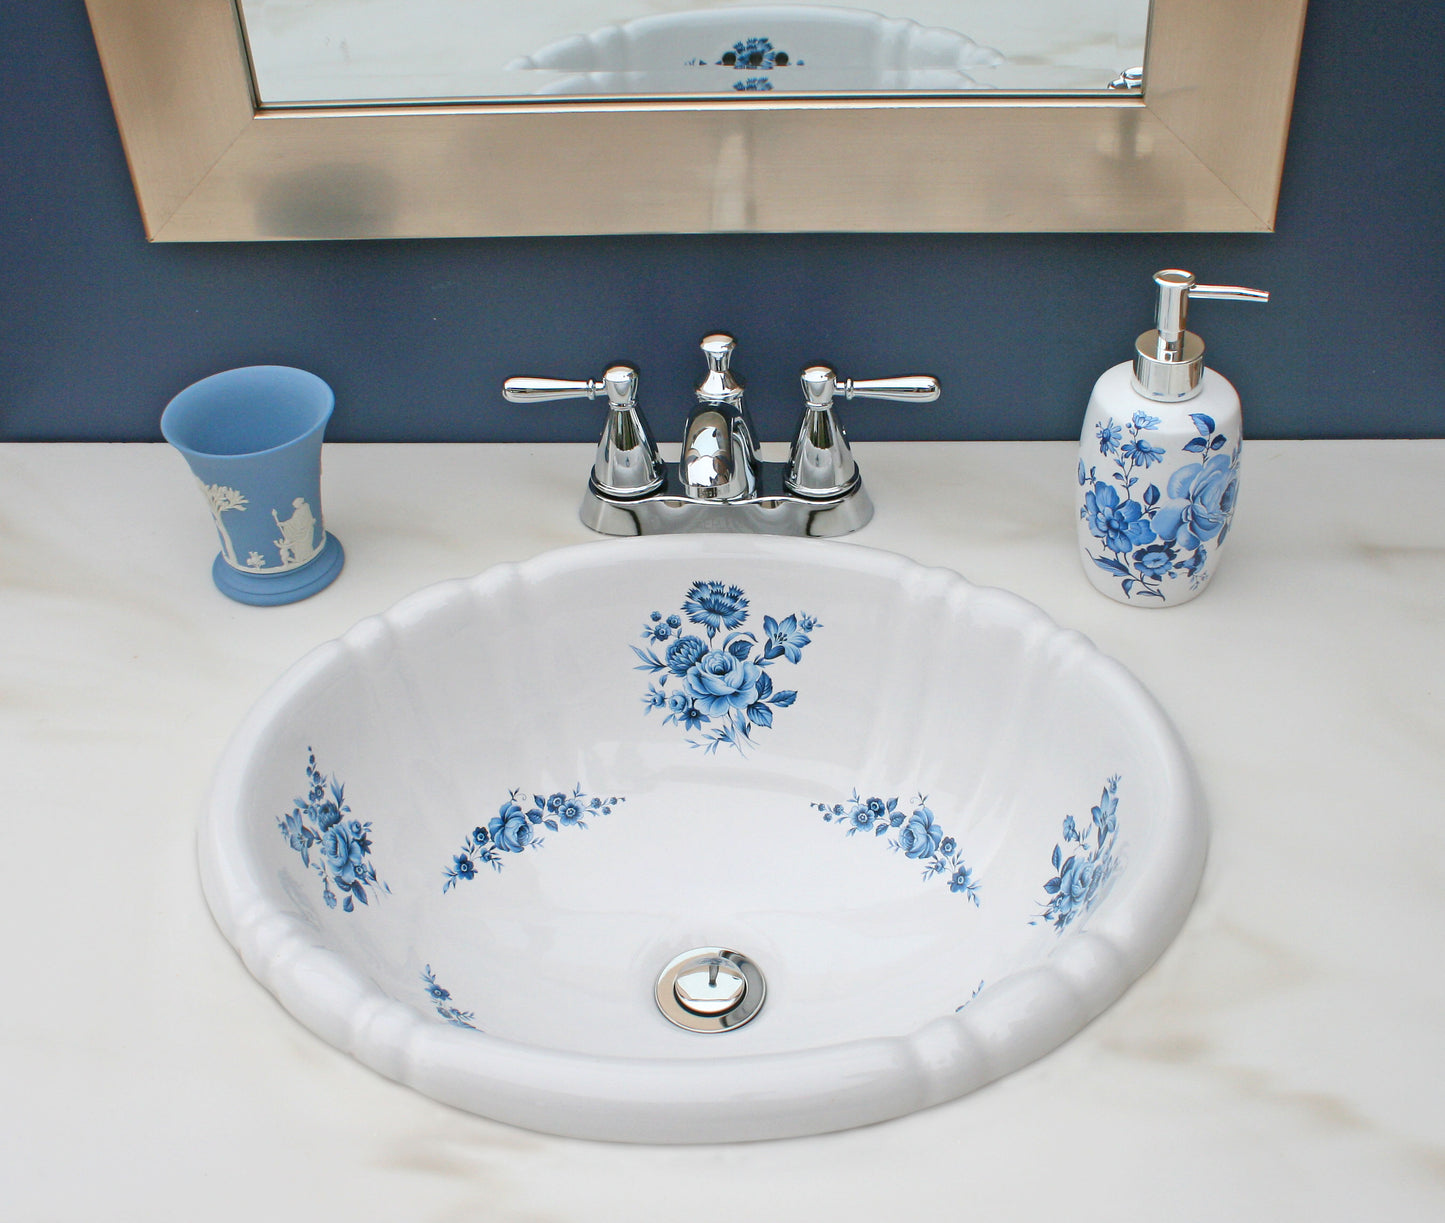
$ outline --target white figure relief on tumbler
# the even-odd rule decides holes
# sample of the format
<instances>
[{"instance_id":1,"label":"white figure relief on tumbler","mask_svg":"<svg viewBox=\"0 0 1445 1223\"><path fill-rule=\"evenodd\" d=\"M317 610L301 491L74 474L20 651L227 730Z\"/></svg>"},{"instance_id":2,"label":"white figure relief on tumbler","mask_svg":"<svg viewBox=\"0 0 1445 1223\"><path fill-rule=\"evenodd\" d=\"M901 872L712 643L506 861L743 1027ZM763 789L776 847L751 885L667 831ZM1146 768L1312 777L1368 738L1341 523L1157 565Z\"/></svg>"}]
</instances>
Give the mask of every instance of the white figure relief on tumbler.
<instances>
[{"instance_id":1,"label":"white figure relief on tumbler","mask_svg":"<svg viewBox=\"0 0 1445 1223\"><path fill-rule=\"evenodd\" d=\"M226 562L235 567L239 567L234 546L222 516L228 511L236 510L244 511L248 503L244 495L237 490L220 484L209 484L201 479L200 484L212 514L221 542Z\"/></svg>"},{"instance_id":2,"label":"white figure relief on tumbler","mask_svg":"<svg viewBox=\"0 0 1445 1223\"><path fill-rule=\"evenodd\" d=\"M235 548L225 524L224 515L232 511L244 512L250 505L245 495L233 488L201 481L201 486L212 513L227 563L233 567L259 573L275 573L297 568L312 560L321 549L316 540L318 521L305 498L297 497L292 500L292 514L286 519L280 519L275 509L270 511L281 537L272 541L280 558L277 564L268 565L262 553L253 549L248 554L243 566L237 558Z\"/></svg>"},{"instance_id":3,"label":"white figure relief on tumbler","mask_svg":"<svg viewBox=\"0 0 1445 1223\"><path fill-rule=\"evenodd\" d=\"M273 507L271 514L282 537L273 541L280 556L280 564L271 568L277 570L294 568L304 564L313 558L319 550L316 538L317 520L304 498L298 497L292 500L293 512L287 520L281 520ZM254 551L248 559L248 566L262 570L264 562Z\"/></svg>"}]
</instances>

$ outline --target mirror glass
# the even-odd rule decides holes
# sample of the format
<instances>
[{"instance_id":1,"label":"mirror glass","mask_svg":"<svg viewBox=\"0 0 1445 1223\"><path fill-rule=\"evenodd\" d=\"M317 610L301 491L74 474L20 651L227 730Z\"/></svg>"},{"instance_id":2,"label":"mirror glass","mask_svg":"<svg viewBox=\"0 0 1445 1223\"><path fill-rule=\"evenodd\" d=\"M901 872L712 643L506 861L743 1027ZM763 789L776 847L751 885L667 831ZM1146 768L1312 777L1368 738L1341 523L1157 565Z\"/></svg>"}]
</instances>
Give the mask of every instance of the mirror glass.
<instances>
[{"instance_id":1,"label":"mirror glass","mask_svg":"<svg viewBox=\"0 0 1445 1223\"><path fill-rule=\"evenodd\" d=\"M877 0L882 10L842 0L779 3L772 0L415 0L239 0L257 97L263 108L415 101L582 96L714 97L735 93L847 94L950 94L981 91L1054 94L1137 93L1137 69L1143 64L1150 0Z\"/></svg>"}]
</instances>

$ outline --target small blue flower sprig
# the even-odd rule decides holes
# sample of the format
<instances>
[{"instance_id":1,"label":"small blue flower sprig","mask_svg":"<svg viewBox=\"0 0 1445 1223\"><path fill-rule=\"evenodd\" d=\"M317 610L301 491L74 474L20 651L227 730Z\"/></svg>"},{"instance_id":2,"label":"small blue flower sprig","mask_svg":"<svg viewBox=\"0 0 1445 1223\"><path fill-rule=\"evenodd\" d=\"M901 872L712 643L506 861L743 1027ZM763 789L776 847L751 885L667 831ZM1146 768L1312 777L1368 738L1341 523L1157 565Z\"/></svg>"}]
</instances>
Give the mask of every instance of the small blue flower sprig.
<instances>
[{"instance_id":1,"label":"small blue flower sprig","mask_svg":"<svg viewBox=\"0 0 1445 1223\"><path fill-rule=\"evenodd\" d=\"M803 611L778 619L764 615L762 641L751 631L741 631L748 618L749 601L741 588L714 581L694 581L677 614L667 615L655 610L640 634L651 643L650 648L631 647L642 662L636 669L660 676L643 698L646 711L666 709L663 725L676 725L688 732L704 731L700 737L690 737L687 742L711 754L724 744L744 753L756 729L772 727L775 710L791 707L797 697L797 691L776 688L768 669L781 660L796 665L820 622ZM705 631L707 638L685 631L683 617ZM670 691L666 686L670 679L678 682Z\"/></svg>"},{"instance_id":2,"label":"small blue flower sprig","mask_svg":"<svg viewBox=\"0 0 1445 1223\"><path fill-rule=\"evenodd\" d=\"M578 785L570 795L558 792L546 797L534 793L530 808L524 809L518 800L521 790L510 790L508 799L487 825L475 827L447 870L442 892L450 891L457 883L474 879L479 864L490 864L496 872L502 869L502 855L541 848L545 842L540 830L557 831L563 827L587 828L586 817L609 814L624 798L587 796Z\"/></svg>"},{"instance_id":3,"label":"small blue flower sprig","mask_svg":"<svg viewBox=\"0 0 1445 1223\"><path fill-rule=\"evenodd\" d=\"M1230 454L1219 453L1229 444L1212 417L1200 412L1189 416L1198 433L1180 448L1189 456L1209 456L1178 466L1164 481L1164 490L1150 481L1135 500L1133 491L1142 481L1136 473L1165 462L1167 452L1142 435L1160 429L1160 419L1140 410L1122 427L1111 417L1095 428L1101 454L1115 465L1107 481L1080 459L1077 478L1086 491L1080 513L1091 535L1103 544L1100 553L1087 553L1096 566L1120 578L1123 594L1166 599L1165 582L1187 577L1193 590L1207 580L1208 542L1223 543L1229 529L1237 496L1240 447L1238 441Z\"/></svg>"},{"instance_id":4,"label":"small blue flower sprig","mask_svg":"<svg viewBox=\"0 0 1445 1223\"><path fill-rule=\"evenodd\" d=\"M970 996L964 1003L955 1008L955 1013L959 1013L965 1010L984 991L986 981L981 979Z\"/></svg>"},{"instance_id":5,"label":"small blue flower sprig","mask_svg":"<svg viewBox=\"0 0 1445 1223\"><path fill-rule=\"evenodd\" d=\"M926 804L926 796L917 796L911 814L899 809L899 798L860 797L856 788L847 802L834 804L814 803L810 805L823 813L823 819L845 828L848 836L870 831L875 838L893 834L888 843L893 850L923 864L923 879L947 874L950 891L962 895L978 908L980 886L971 869L966 864L954 837L946 836Z\"/></svg>"},{"instance_id":6,"label":"small blue flower sprig","mask_svg":"<svg viewBox=\"0 0 1445 1223\"><path fill-rule=\"evenodd\" d=\"M344 912L354 912L356 903L369 904L367 886L389 893L387 885L379 881L370 858L372 844L370 839L371 823L349 818L351 811L344 798L344 786L318 770L314 749L308 747L307 779L308 789L305 797L294 798L292 811L277 820L278 827L292 849L298 852L305 866L316 871L323 881L323 900L329 908L336 908L341 892L340 906ZM310 855L313 847L318 847L318 859L313 865Z\"/></svg>"},{"instance_id":7,"label":"small blue flower sprig","mask_svg":"<svg viewBox=\"0 0 1445 1223\"><path fill-rule=\"evenodd\" d=\"M431 966L427 963L421 976L427 993L435 1008L437 1015L451 1025L471 1030L478 1030L474 1022L475 1014L469 1011L463 1011L451 1004L451 995L449 991L438 984Z\"/></svg>"},{"instance_id":8,"label":"small blue flower sprig","mask_svg":"<svg viewBox=\"0 0 1445 1223\"><path fill-rule=\"evenodd\" d=\"M1117 808L1120 777L1116 775L1107 780L1098 804L1091 809L1091 822L1081 829L1072 814L1063 821L1062 840L1053 850L1052 865L1056 874L1043 885L1049 898L1043 912L1033 923L1047 922L1060 932L1093 906L1119 862L1115 851L1118 831Z\"/></svg>"}]
</instances>

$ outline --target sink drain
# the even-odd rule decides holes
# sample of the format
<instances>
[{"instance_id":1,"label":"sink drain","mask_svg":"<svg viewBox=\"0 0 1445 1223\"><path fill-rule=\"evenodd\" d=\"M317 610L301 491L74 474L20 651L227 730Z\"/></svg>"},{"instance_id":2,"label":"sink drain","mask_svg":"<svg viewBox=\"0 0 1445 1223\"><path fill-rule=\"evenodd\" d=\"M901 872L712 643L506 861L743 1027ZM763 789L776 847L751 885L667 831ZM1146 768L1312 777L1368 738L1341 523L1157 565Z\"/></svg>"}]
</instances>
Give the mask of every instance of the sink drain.
<instances>
[{"instance_id":1,"label":"sink drain","mask_svg":"<svg viewBox=\"0 0 1445 1223\"><path fill-rule=\"evenodd\" d=\"M724 948L697 948L684 953L671 960L659 976L655 989L656 1004L670 1022L689 1031L709 1033L733 1030L751 1020L762 1007L766 992L765 981L757 966L742 953Z\"/></svg>"}]
</instances>

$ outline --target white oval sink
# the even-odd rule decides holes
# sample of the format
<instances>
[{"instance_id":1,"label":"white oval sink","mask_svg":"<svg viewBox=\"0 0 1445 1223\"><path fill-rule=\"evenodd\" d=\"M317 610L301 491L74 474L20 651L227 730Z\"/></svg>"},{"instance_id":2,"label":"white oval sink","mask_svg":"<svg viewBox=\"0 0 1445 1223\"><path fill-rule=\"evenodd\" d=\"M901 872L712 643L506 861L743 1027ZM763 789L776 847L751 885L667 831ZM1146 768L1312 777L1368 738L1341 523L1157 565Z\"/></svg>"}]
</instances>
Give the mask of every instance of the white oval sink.
<instances>
[{"instance_id":1,"label":"white oval sink","mask_svg":"<svg viewBox=\"0 0 1445 1223\"><path fill-rule=\"evenodd\" d=\"M312 652L279 680L243 723L223 757L198 839L205 892L218 923L256 977L308 1028L373 1068L442 1101L517 1125L566 1135L653 1142L704 1142L800 1135L874 1122L959 1096L1052 1050L1116 999L1174 937L1194 897L1208 836L1187 755L1157 703L1123 668L1019 598L858 545L749 536L680 536L590 543L424 590ZM711 1018L695 1032L663 1014L659 974L695 948L707 954L680 969L679 998ZM743 993L762 999L766 1000L745 1025L716 1020Z\"/></svg>"}]
</instances>

